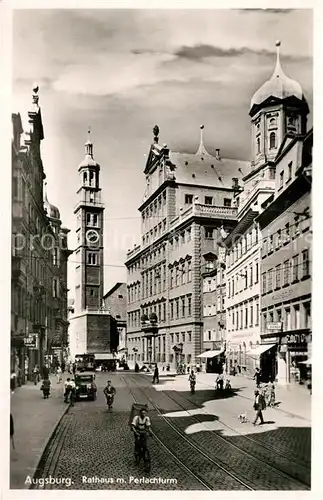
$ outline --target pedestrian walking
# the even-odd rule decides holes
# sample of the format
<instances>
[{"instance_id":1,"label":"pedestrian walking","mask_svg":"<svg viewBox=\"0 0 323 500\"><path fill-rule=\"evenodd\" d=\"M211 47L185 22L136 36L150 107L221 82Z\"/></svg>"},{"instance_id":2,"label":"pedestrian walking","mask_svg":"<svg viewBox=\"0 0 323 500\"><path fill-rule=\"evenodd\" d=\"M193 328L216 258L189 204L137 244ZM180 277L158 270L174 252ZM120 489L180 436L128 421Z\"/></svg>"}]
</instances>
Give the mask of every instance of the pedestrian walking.
<instances>
[{"instance_id":1,"label":"pedestrian walking","mask_svg":"<svg viewBox=\"0 0 323 500\"><path fill-rule=\"evenodd\" d=\"M72 368L73 375L75 375L76 371L76 363L73 363Z\"/></svg>"},{"instance_id":2,"label":"pedestrian walking","mask_svg":"<svg viewBox=\"0 0 323 500\"><path fill-rule=\"evenodd\" d=\"M50 394L50 391L51 383L48 377L47 379L43 379L42 384L40 388L40 389L43 393L43 395L44 399L48 399Z\"/></svg>"},{"instance_id":3,"label":"pedestrian walking","mask_svg":"<svg viewBox=\"0 0 323 500\"><path fill-rule=\"evenodd\" d=\"M253 379L256 380L256 385L258 389L260 387L261 375L260 370L257 366Z\"/></svg>"},{"instance_id":4,"label":"pedestrian walking","mask_svg":"<svg viewBox=\"0 0 323 500\"><path fill-rule=\"evenodd\" d=\"M255 419L252 425L256 425L258 418L260 419L260 423L261 425L265 423L263 417L262 411L266 408L266 405L264 397L262 394L260 394L258 389L256 389L254 393L255 395L254 406L253 406L255 411L256 411Z\"/></svg>"},{"instance_id":5,"label":"pedestrian walking","mask_svg":"<svg viewBox=\"0 0 323 500\"><path fill-rule=\"evenodd\" d=\"M153 377L153 383L152 381L153 385L155 383L159 383L159 374L158 365L156 364Z\"/></svg>"},{"instance_id":6,"label":"pedestrian walking","mask_svg":"<svg viewBox=\"0 0 323 500\"><path fill-rule=\"evenodd\" d=\"M11 371L10 382L10 389L12 394L14 393L16 386L16 374L14 370Z\"/></svg>"},{"instance_id":7,"label":"pedestrian walking","mask_svg":"<svg viewBox=\"0 0 323 500\"><path fill-rule=\"evenodd\" d=\"M22 371L20 367L18 367L17 370L17 386L20 387L22 386Z\"/></svg>"},{"instance_id":8,"label":"pedestrian walking","mask_svg":"<svg viewBox=\"0 0 323 500\"><path fill-rule=\"evenodd\" d=\"M216 386L217 390L221 390L222 392L224 384L224 379L223 374L219 374L216 380Z\"/></svg>"},{"instance_id":9,"label":"pedestrian walking","mask_svg":"<svg viewBox=\"0 0 323 500\"><path fill-rule=\"evenodd\" d=\"M61 364L62 373L64 374L66 365L65 364L64 360Z\"/></svg>"},{"instance_id":10,"label":"pedestrian walking","mask_svg":"<svg viewBox=\"0 0 323 500\"><path fill-rule=\"evenodd\" d=\"M38 365L35 365L35 366L33 370L33 377L34 385L36 385L38 383L39 379L39 369Z\"/></svg>"},{"instance_id":11,"label":"pedestrian walking","mask_svg":"<svg viewBox=\"0 0 323 500\"><path fill-rule=\"evenodd\" d=\"M10 438L13 450L14 448L15 450L14 435L14 422L12 414L10 412Z\"/></svg>"},{"instance_id":12,"label":"pedestrian walking","mask_svg":"<svg viewBox=\"0 0 323 500\"><path fill-rule=\"evenodd\" d=\"M273 382L270 382L269 386L270 396L269 403L268 401L268 406L273 407L275 406L275 387Z\"/></svg>"},{"instance_id":13,"label":"pedestrian walking","mask_svg":"<svg viewBox=\"0 0 323 500\"><path fill-rule=\"evenodd\" d=\"M60 383L62 380L62 370L60 366L58 366L56 370L57 382L58 383Z\"/></svg>"}]
</instances>

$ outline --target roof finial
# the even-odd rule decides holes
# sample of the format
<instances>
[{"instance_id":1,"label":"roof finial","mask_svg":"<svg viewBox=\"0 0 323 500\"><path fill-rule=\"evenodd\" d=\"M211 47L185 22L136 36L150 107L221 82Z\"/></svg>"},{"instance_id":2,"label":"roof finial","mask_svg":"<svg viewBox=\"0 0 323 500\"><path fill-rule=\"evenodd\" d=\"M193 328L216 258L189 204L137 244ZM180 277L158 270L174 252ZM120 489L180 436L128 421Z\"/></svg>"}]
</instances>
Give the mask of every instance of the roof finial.
<instances>
[{"instance_id":1,"label":"roof finial","mask_svg":"<svg viewBox=\"0 0 323 500\"><path fill-rule=\"evenodd\" d=\"M85 144L85 154L91 156L92 159L93 157L93 145L91 139L91 128L89 125L88 130L88 139L86 143Z\"/></svg>"},{"instance_id":2,"label":"roof finial","mask_svg":"<svg viewBox=\"0 0 323 500\"><path fill-rule=\"evenodd\" d=\"M278 40L276 42L276 64L274 72L274 76L279 77L282 71L280 60L280 50L281 42L282 41Z\"/></svg>"},{"instance_id":3,"label":"roof finial","mask_svg":"<svg viewBox=\"0 0 323 500\"><path fill-rule=\"evenodd\" d=\"M206 149L204 145L203 138L204 125L201 125L200 128L200 144L198 149L196 153L196 155L201 155L201 156L205 155L209 155L209 154Z\"/></svg>"},{"instance_id":4,"label":"roof finial","mask_svg":"<svg viewBox=\"0 0 323 500\"><path fill-rule=\"evenodd\" d=\"M158 144L159 138L159 129L158 125L155 125L153 129L154 139L154 143Z\"/></svg>"}]
</instances>

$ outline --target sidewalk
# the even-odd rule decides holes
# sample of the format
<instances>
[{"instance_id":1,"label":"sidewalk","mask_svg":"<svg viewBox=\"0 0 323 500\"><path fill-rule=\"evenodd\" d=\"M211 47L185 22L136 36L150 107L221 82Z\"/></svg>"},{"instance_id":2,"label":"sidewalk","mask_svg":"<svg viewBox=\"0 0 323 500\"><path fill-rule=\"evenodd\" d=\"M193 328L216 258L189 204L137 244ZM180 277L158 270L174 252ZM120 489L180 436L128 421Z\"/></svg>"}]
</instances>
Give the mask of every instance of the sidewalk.
<instances>
[{"instance_id":1,"label":"sidewalk","mask_svg":"<svg viewBox=\"0 0 323 500\"><path fill-rule=\"evenodd\" d=\"M28 485L25 485L25 480L28 475L32 476L36 469L44 449L51 435L60 419L67 410L68 406L63 400L64 381L67 376L66 373L61 383L57 384L55 376L50 375L51 384L51 394L48 400L44 400L42 392L40 390L41 382L36 385L30 382L23 386L16 389L14 394L11 395L11 410L14 420L14 431L15 451L11 446L10 457L10 489L28 489Z\"/></svg>"},{"instance_id":2,"label":"sidewalk","mask_svg":"<svg viewBox=\"0 0 323 500\"><path fill-rule=\"evenodd\" d=\"M308 390L301 386L286 387L276 386L276 402L280 404L273 409L269 408L267 410L268 415L274 413L281 423L294 420L294 426L298 422L301 426L310 425L311 419L311 397ZM220 405L227 411L237 414L247 412L252 413L254 397L254 391L256 387L255 382L250 378L239 375L234 377L230 377L231 384L233 389L237 389L236 397L227 399L226 397L221 404L221 399L215 397L213 402L210 400L204 404L209 407L218 411ZM189 389L188 375L177 375L176 377L165 379L161 383L153 386L158 391L172 391L187 392ZM200 391L210 391L215 389L215 382L217 375L212 373L197 373L196 394Z\"/></svg>"},{"instance_id":3,"label":"sidewalk","mask_svg":"<svg viewBox=\"0 0 323 500\"><path fill-rule=\"evenodd\" d=\"M281 404L277 405L277 410L287 413L306 420L311 421L311 396L308 390L303 386L280 386L276 384L275 386L276 392L276 402ZM253 400L254 398L254 391L256 387L255 381L249 377L246 377L242 375L230 376L230 379L232 387L241 389L238 396ZM214 388L215 384L216 374L208 373L197 373L197 385L202 384Z\"/></svg>"}]
</instances>

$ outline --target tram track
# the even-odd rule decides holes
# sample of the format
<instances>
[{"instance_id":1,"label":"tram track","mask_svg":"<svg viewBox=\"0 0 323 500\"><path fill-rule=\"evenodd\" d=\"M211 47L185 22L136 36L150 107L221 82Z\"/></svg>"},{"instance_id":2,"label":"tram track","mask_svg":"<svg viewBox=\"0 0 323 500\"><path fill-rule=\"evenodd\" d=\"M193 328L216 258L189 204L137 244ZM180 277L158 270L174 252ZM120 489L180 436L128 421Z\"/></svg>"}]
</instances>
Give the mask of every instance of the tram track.
<instances>
[{"instance_id":1,"label":"tram track","mask_svg":"<svg viewBox=\"0 0 323 500\"><path fill-rule=\"evenodd\" d=\"M221 460L217 457L216 462L213 457L208 456L209 459L214 461L227 473L233 474L238 481L240 481L250 489L264 489L261 483L260 476L264 475L264 471L268 472L267 477L268 484L270 484L270 489L304 490L309 489L309 484L268 463L268 459L263 460L253 455L247 451L221 436L215 431L206 430L212 435L213 440L217 445L217 449L222 447L222 451L228 454L228 450L232 450L229 454L228 460ZM188 438L180 427L169 421L169 418L164 416L163 414L143 389L138 385L136 380L132 377L133 382L145 395L147 399L158 413L167 423L171 427L194 448L203 453L205 452L200 448L200 443L195 444L192 438ZM230 467L230 457L234 457L236 463L240 463L241 467L251 476L250 483L245 483L245 476L239 477L236 470L228 471ZM187 412L188 410L178 400L173 398L165 392L162 393L178 405L178 407ZM196 422L203 425L203 422L194 415L190 415ZM277 486L283 484L283 489ZM151 389L148 385L146 389ZM258 475L255 471L259 471Z\"/></svg>"},{"instance_id":2,"label":"tram track","mask_svg":"<svg viewBox=\"0 0 323 500\"><path fill-rule=\"evenodd\" d=\"M230 489L236 489L253 491L254 489L244 481L225 468L220 462L215 460L198 447L190 440L175 426L164 417L162 413L153 401L139 385L134 381L137 390L144 394L145 398L149 401L151 406L156 410L159 416L163 418L164 422L173 430L176 435L181 437L194 451L199 453L208 463L217 468L219 483L223 481L223 473L227 475L236 485ZM212 490L223 489L214 483L217 481L212 483L204 478L200 473L195 472L182 461L179 456L172 452L168 446L158 437L155 431L152 431L153 436L159 443L176 461L187 472L195 478L208 490ZM135 403L139 402L133 390L127 380L124 377L124 382L128 389ZM215 471L213 469L213 475L216 477ZM176 448L179 449L179 443Z\"/></svg>"},{"instance_id":3,"label":"tram track","mask_svg":"<svg viewBox=\"0 0 323 500\"><path fill-rule=\"evenodd\" d=\"M265 445L254 439L241 433L220 419L217 421L220 423L231 432L234 432L241 440L250 445L251 444L257 448L259 453L265 456L267 451L271 454L266 456L261 459L248 451L244 448L242 448L233 443L213 430L208 431L214 433L220 438L246 453L253 456L256 460L260 460L269 465L278 471L282 472L294 480L296 480L302 483L308 487L310 487L310 480L311 472L310 468L287 456L281 453L278 454L276 450L272 447ZM182 395L177 395L176 399L169 394L166 395L185 411L189 413L190 411L178 401L178 397L190 404L192 404L206 415L211 415L207 411L203 410L198 404ZM274 465L275 459L277 460L281 459L287 463L292 463L298 470L297 476L294 476L285 470ZM190 415L198 422L203 423L196 415ZM299 475L303 475L309 478L306 480L302 479ZM271 463L268 463L268 459Z\"/></svg>"}]
</instances>

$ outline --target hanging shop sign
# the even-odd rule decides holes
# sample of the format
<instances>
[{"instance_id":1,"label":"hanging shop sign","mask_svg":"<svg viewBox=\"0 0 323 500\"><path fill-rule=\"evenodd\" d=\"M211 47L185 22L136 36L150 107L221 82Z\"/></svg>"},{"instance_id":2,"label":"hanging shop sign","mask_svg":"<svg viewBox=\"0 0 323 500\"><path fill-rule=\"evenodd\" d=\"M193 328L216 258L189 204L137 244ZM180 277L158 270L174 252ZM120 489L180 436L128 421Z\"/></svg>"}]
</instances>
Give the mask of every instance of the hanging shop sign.
<instances>
[{"instance_id":1,"label":"hanging shop sign","mask_svg":"<svg viewBox=\"0 0 323 500\"><path fill-rule=\"evenodd\" d=\"M31 348L37 348L38 346L38 335L36 334L31 334L24 338L24 343L26 347Z\"/></svg>"}]
</instances>

